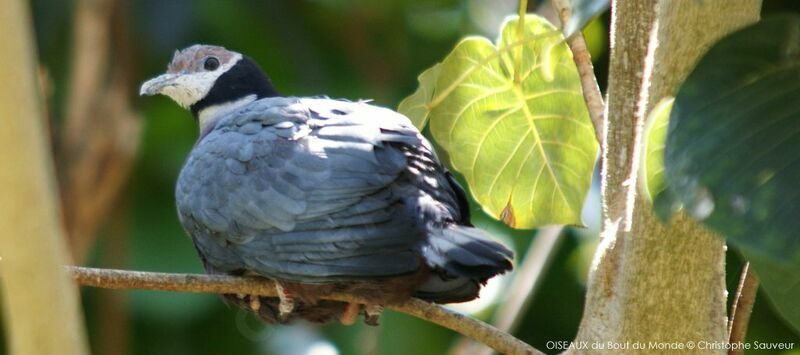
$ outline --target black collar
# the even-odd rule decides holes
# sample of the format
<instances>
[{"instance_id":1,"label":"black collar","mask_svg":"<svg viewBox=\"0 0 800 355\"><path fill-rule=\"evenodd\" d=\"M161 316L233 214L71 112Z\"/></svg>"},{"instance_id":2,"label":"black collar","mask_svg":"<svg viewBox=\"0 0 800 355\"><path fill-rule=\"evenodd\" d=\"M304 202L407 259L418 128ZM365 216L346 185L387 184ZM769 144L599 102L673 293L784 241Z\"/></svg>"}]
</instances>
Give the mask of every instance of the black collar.
<instances>
[{"instance_id":1,"label":"black collar","mask_svg":"<svg viewBox=\"0 0 800 355\"><path fill-rule=\"evenodd\" d=\"M256 95L258 99L268 97L280 96L280 94L275 90L267 76L250 57L244 56L237 63L219 77L217 79L211 89L203 99L202 99L189 107L196 120L200 111L211 106L234 101L250 95Z\"/></svg>"}]
</instances>

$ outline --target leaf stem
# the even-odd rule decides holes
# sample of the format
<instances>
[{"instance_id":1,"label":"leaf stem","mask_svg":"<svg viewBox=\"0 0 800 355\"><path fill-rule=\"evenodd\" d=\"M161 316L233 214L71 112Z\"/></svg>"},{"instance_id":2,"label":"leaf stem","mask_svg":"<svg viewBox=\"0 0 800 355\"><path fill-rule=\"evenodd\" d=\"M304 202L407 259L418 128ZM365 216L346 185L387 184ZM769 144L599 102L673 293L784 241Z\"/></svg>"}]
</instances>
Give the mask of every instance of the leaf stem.
<instances>
[{"instance_id":1,"label":"leaf stem","mask_svg":"<svg viewBox=\"0 0 800 355\"><path fill-rule=\"evenodd\" d=\"M527 11L527 0L520 0L519 3L518 15L517 38L524 38L525 28L525 19ZM514 82L517 84L521 83L522 79L521 70L522 72L522 58L524 51L521 45L516 51L516 66L514 76Z\"/></svg>"}]
</instances>

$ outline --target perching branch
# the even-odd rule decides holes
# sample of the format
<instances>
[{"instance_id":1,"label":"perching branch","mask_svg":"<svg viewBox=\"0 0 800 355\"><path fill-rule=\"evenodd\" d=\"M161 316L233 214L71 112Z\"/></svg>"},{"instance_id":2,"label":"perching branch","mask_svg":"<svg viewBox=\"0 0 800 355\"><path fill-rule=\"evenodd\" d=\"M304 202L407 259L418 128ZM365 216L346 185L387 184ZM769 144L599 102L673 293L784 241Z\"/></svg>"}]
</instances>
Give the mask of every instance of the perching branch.
<instances>
[{"instance_id":1,"label":"perching branch","mask_svg":"<svg viewBox=\"0 0 800 355\"><path fill-rule=\"evenodd\" d=\"M759 285L759 281L753 270L750 268L750 264L746 263L743 268L740 281L731 308L728 332L729 344L744 343L749 322ZM729 355L734 355L743 354L743 348L733 346L729 351Z\"/></svg>"},{"instance_id":2,"label":"perching branch","mask_svg":"<svg viewBox=\"0 0 800 355\"><path fill-rule=\"evenodd\" d=\"M270 296L277 297L274 283L267 279L251 277L238 277L222 275L178 274L104 269L68 266L67 269L78 284L88 286L111 289L137 289L199 293L225 293ZM512 354L542 354L542 353L516 338L483 322L446 309L438 305L413 298L403 303L387 305L387 308L423 319L450 329L482 342L501 353ZM367 303L367 300L351 294L341 293L330 293L324 299L356 303Z\"/></svg>"},{"instance_id":3,"label":"perching branch","mask_svg":"<svg viewBox=\"0 0 800 355\"><path fill-rule=\"evenodd\" d=\"M583 94L589 113L592 122L595 129L597 139L601 147L603 146L604 134L604 119L605 103L599 88L594 71L590 54L587 48L585 40L581 31L577 31L566 40L573 54L573 59L577 67L581 81ZM563 27L568 21L571 15L572 10L569 0L553 0L552 4L556 8Z\"/></svg>"}]
</instances>

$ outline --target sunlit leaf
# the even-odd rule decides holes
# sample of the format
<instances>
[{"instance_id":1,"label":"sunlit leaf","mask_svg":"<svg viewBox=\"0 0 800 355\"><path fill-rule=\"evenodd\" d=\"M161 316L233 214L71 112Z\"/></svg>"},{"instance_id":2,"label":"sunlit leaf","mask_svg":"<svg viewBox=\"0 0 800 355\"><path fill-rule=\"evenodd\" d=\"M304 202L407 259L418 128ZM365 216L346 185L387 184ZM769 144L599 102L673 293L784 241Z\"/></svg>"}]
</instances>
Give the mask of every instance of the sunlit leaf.
<instances>
[{"instance_id":1,"label":"sunlit leaf","mask_svg":"<svg viewBox=\"0 0 800 355\"><path fill-rule=\"evenodd\" d=\"M398 106L398 112L407 116L418 129L423 129L427 123L430 111L428 105L434 94L436 81L438 79L440 70L440 64L436 64L419 75L418 80L420 84L416 92L402 100Z\"/></svg>"},{"instance_id":2,"label":"sunlit leaf","mask_svg":"<svg viewBox=\"0 0 800 355\"><path fill-rule=\"evenodd\" d=\"M669 120L669 115L674 99L670 97L662 100L653 109L648 116L646 125L644 131L645 142L644 143L644 153L642 156L642 165L640 170L642 173L642 186L644 186L648 197L653 200L666 188L665 184L663 158Z\"/></svg>"},{"instance_id":3,"label":"sunlit leaf","mask_svg":"<svg viewBox=\"0 0 800 355\"><path fill-rule=\"evenodd\" d=\"M429 109L430 129L436 141L447 151L453 167L465 176L472 194L488 214L516 228L533 228L548 224L581 224L580 216L584 199L589 187L598 149L594 133L582 95L579 77L570 52L560 32L545 20L535 15L527 15L522 33L515 18L504 24L497 46L484 38L476 37L468 38L459 43L439 66L429 69L440 72L433 88L422 88L409 99L418 104L430 93L434 93L426 105ZM417 122L424 121L424 117L412 109L406 111ZM431 85L423 72L421 86Z\"/></svg>"},{"instance_id":4,"label":"sunlit leaf","mask_svg":"<svg viewBox=\"0 0 800 355\"><path fill-rule=\"evenodd\" d=\"M770 262L770 277L778 279L763 284L776 303L793 300L791 304L779 304L778 308L784 315L800 313L800 287L790 285L797 278L780 278L800 269L800 160L800 84L800 16L781 16L769 18L726 37L710 49L680 89L671 112L665 157L665 173L670 195L682 204L687 212L734 243L747 255L757 255ZM756 271L763 275L759 265L755 264Z\"/></svg>"}]
</instances>

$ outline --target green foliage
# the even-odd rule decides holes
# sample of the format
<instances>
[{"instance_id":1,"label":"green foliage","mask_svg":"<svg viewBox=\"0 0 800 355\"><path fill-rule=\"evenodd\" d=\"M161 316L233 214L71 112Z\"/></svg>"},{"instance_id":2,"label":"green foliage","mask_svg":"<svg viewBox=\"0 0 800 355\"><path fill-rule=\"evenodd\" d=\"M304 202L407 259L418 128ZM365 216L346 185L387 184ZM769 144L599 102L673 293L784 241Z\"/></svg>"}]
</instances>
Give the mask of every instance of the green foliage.
<instances>
[{"instance_id":1,"label":"green foliage","mask_svg":"<svg viewBox=\"0 0 800 355\"><path fill-rule=\"evenodd\" d=\"M800 269L800 187L800 113L796 107L800 91L797 80L800 75L800 16L781 16L769 18L724 38L707 53L680 89L672 110L664 160L670 195L685 207L687 212L727 238L753 260L756 271L764 281L763 286L784 316L800 330L800 289L797 276Z\"/></svg>"},{"instance_id":2,"label":"green foliage","mask_svg":"<svg viewBox=\"0 0 800 355\"><path fill-rule=\"evenodd\" d=\"M436 82L439 76L441 69L441 64L437 63L418 76L419 88L411 95L402 100L398 106L398 111L407 116L418 129L422 130L427 124L430 112L428 108L428 104L434 96L436 87Z\"/></svg>"},{"instance_id":3,"label":"green foliage","mask_svg":"<svg viewBox=\"0 0 800 355\"><path fill-rule=\"evenodd\" d=\"M800 295L800 266L787 264L776 260L768 255L764 255L749 248L743 248L742 252L752 266L756 271L760 281L760 285L764 290L770 301L780 315L792 325L796 331L800 329L800 306L798 306L798 302Z\"/></svg>"},{"instance_id":4,"label":"green foliage","mask_svg":"<svg viewBox=\"0 0 800 355\"><path fill-rule=\"evenodd\" d=\"M645 139L640 171L642 174L642 184L648 197L652 202L665 189L663 157L669 120L669 116L674 100L672 97L664 99L657 104L649 114L647 118L647 122L644 129L644 135Z\"/></svg>"},{"instance_id":5,"label":"green foliage","mask_svg":"<svg viewBox=\"0 0 800 355\"><path fill-rule=\"evenodd\" d=\"M453 168L465 176L472 194L488 214L516 228L534 228L548 224L581 224L580 214L584 199L589 187L598 149L581 91L581 84L569 49L560 33L544 19L534 15L527 15L522 29L517 18L505 22L496 45L481 37L471 37L461 41L445 60L420 75L420 88L400 105L399 112L409 115L420 128L428 118L432 135L448 154Z\"/></svg>"}]
</instances>

